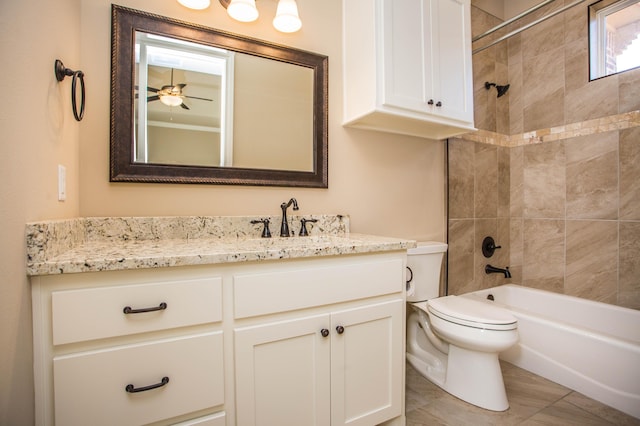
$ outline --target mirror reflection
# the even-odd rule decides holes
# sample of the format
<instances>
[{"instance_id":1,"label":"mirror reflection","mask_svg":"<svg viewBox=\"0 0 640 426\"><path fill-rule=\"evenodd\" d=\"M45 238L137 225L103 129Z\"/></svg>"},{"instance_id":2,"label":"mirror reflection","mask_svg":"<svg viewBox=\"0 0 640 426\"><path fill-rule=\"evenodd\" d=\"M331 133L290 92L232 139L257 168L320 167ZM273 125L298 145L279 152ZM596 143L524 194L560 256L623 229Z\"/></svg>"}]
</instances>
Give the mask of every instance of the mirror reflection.
<instances>
[{"instance_id":1,"label":"mirror reflection","mask_svg":"<svg viewBox=\"0 0 640 426\"><path fill-rule=\"evenodd\" d=\"M135 161L142 163L254 168L313 171L313 145L302 142L313 138L313 73L311 69L212 47L136 31L136 59L135 146ZM146 87L146 93L140 91L139 87ZM141 93L146 102L140 102Z\"/></svg>"},{"instance_id":2,"label":"mirror reflection","mask_svg":"<svg viewBox=\"0 0 640 426\"><path fill-rule=\"evenodd\" d=\"M112 5L112 44L111 181L240 184L286 186L327 187L327 57L135 10Z\"/></svg>"}]
</instances>

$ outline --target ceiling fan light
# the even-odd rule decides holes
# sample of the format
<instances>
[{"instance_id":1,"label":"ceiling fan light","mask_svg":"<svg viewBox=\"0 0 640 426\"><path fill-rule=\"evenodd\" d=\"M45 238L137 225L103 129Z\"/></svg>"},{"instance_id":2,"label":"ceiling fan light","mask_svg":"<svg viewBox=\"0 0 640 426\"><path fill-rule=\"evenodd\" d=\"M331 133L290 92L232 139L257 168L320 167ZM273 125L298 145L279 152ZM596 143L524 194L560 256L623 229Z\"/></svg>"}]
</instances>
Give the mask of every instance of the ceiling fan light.
<instances>
[{"instance_id":1,"label":"ceiling fan light","mask_svg":"<svg viewBox=\"0 0 640 426\"><path fill-rule=\"evenodd\" d=\"M202 10L208 8L210 5L210 0L177 0L180 4L188 8L198 10Z\"/></svg>"},{"instance_id":2,"label":"ceiling fan light","mask_svg":"<svg viewBox=\"0 0 640 426\"><path fill-rule=\"evenodd\" d=\"M180 96L174 95L159 95L160 101L164 104L168 106L178 106L182 104L183 100Z\"/></svg>"},{"instance_id":3,"label":"ceiling fan light","mask_svg":"<svg viewBox=\"0 0 640 426\"><path fill-rule=\"evenodd\" d=\"M277 8L277 12L273 22L274 27L279 31L287 33L297 32L302 26L300 18L299 18L297 5L295 0L279 0Z\"/></svg>"},{"instance_id":4,"label":"ceiling fan light","mask_svg":"<svg viewBox=\"0 0 640 426\"><path fill-rule=\"evenodd\" d=\"M238 21L243 22L250 22L254 21L258 18L259 14L255 4L255 0L231 0L231 1L227 8L227 12L229 16Z\"/></svg>"}]
</instances>

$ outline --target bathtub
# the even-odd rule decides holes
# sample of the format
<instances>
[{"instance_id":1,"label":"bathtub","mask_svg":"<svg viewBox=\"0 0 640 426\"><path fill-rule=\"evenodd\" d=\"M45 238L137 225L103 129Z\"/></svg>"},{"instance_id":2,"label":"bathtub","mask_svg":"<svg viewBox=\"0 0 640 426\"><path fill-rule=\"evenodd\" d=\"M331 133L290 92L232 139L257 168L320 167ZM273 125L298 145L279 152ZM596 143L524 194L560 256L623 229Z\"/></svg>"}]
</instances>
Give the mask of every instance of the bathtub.
<instances>
[{"instance_id":1,"label":"bathtub","mask_svg":"<svg viewBox=\"0 0 640 426\"><path fill-rule=\"evenodd\" d=\"M465 294L462 296L478 299L505 307L518 318L519 344L500 354L501 359L574 390L635 417L640 419L640 311L511 284ZM489 294L493 295L494 301L486 300Z\"/></svg>"}]
</instances>

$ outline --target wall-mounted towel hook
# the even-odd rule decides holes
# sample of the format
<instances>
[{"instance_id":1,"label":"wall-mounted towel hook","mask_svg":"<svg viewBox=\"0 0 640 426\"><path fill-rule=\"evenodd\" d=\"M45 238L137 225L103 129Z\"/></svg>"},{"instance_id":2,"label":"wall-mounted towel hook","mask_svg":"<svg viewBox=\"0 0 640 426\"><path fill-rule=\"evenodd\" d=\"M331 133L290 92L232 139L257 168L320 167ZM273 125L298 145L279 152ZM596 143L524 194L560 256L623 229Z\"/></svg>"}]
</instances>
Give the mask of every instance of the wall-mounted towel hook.
<instances>
[{"instance_id":1,"label":"wall-mounted towel hook","mask_svg":"<svg viewBox=\"0 0 640 426\"><path fill-rule=\"evenodd\" d=\"M57 81L62 81L67 76L72 76L72 83L71 96L73 112L74 116L77 121L81 121L83 119L85 107L85 92L84 73L80 70L74 71L65 67L61 60L56 59L54 66L54 70ZM81 97L80 110L78 114L76 95L77 81L80 80Z\"/></svg>"}]
</instances>

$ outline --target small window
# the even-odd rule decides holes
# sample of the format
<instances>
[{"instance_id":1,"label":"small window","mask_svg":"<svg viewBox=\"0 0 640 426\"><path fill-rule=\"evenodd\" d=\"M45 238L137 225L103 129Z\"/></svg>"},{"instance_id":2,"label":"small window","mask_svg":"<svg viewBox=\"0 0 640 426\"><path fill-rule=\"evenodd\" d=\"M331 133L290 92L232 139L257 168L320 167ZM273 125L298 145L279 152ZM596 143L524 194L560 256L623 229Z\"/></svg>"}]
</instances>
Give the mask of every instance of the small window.
<instances>
[{"instance_id":1,"label":"small window","mask_svg":"<svg viewBox=\"0 0 640 426\"><path fill-rule=\"evenodd\" d=\"M591 80L635 68L640 66L640 0L601 0L589 6L590 67L590 76Z\"/></svg>"}]
</instances>

